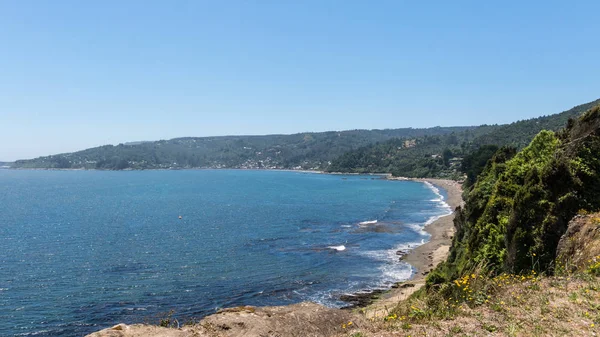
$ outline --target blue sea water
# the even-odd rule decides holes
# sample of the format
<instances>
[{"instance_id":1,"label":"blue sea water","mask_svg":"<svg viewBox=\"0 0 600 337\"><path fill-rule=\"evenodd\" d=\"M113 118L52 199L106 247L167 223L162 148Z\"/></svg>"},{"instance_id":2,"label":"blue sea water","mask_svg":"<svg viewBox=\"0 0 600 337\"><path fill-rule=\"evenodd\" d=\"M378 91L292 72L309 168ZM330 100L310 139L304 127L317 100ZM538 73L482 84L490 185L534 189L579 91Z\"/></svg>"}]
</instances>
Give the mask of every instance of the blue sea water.
<instances>
[{"instance_id":1,"label":"blue sea water","mask_svg":"<svg viewBox=\"0 0 600 337\"><path fill-rule=\"evenodd\" d=\"M389 181L370 176L350 176L271 171L212 170L152 171L30 171L0 170L0 336L80 336L118 323L155 322L159 314L174 310L176 318L203 317L219 308L240 305L282 305L308 300L331 306L344 306L338 299L341 294L383 287L410 277L414 270L395 255L396 250L417 246L429 238L423 229L425 223L450 212L443 200L445 192L419 182Z\"/></svg>"}]
</instances>

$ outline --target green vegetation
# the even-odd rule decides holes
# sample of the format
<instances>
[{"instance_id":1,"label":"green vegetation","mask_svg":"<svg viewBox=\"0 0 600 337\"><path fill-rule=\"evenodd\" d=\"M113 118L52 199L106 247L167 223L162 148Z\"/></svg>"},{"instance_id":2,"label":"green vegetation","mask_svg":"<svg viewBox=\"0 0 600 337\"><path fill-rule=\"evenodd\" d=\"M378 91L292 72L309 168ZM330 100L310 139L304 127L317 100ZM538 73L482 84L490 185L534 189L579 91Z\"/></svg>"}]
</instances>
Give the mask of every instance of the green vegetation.
<instances>
[{"instance_id":1,"label":"green vegetation","mask_svg":"<svg viewBox=\"0 0 600 337\"><path fill-rule=\"evenodd\" d=\"M600 99L594 101L577 106L571 109L558 114L519 121L506 125L504 125L486 134L482 135L474 141L474 145L478 147L485 145L508 146L512 146L520 149L528 145L536 134L543 130L557 131L563 128L567 125L568 120L576 118L586 111L592 108L600 103Z\"/></svg>"},{"instance_id":2,"label":"green vegetation","mask_svg":"<svg viewBox=\"0 0 600 337\"><path fill-rule=\"evenodd\" d=\"M468 188L470 186L475 183L476 179L483 170L488 161L492 158L499 148L495 145L485 145L480 148L464 157L461 166L461 171L466 175L466 179L463 186L464 188Z\"/></svg>"},{"instance_id":3,"label":"green vegetation","mask_svg":"<svg viewBox=\"0 0 600 337\"><path fill-rule=\"evenodd\" d=\"M471 143L480 136L495 130L499 126L481 126L477 128L443 135L429 136L409 140L401 139L393 139L385 142L373 144L347 153L333 161L327 170L331 172L376 173L391 173L396 176L417 177L437 177L458 179L460 175L461 158L471 152Z\"/></svg>"},{"instance_id":4,"label":"green vegetation","mask_svg":"<svg viewBox=\"0 0 600 337\"><path fill-rule=\"evenodd\" d=\"M18 168L75 168L116 170L129 169L201 168L259 168L282 169L325 169L330 161L346 152L377 142L381 142L394 138L416 138L426 136L436 136L473 129L473 127L436 127L425 129L415 129L411 128L380 130L357 130L337 132L305 133L290 135L246 136L235 136L192 138L180 138L168 140L122 144L116 146L108 145L72 153L49 156L28 160L19 160L12 166Z\"/></svg>"},{"instance_id":5,"label":"green vegetation","mask_svg":"<svg viewBox=\"0 0 600 337\"><path fill-rule=\"evenodd\" d=\"M559 239L565 233L569 221L580 211L592 212L600 209L600 107L596 106L576 120L570 119L566 128L556 133L549 131L541 131L526 148L515 154L515 149L506 147L499 149L485 167L475 183L465 190L466 207L458 209L455 224L457 230L448 260L431 273L427 280L429 286L452 282L479 265L493 274L504 272L517 273L535 271L554 272L556 252Z\"/></svg>"},{"instance_id":6,"label":"green vegetation","mask_svg":"<svg viewBox=\"0 0 600 337\"><path fill-rule=\"evenodd\" d=\"M391 173L396 176L415 177L435 177L457 179L467 173L467 185L472 184L477 174L481 172L486 162L492 156L494 147L510 146L520 149L527 145L541 130L557 131L566 126L569 118L576 117L593 106L600 103L600 99L592 102L575 107L569 110L558 114L520 121L511 124L498 126L483 126L473 129L443 135L427 136L410 140L393 139L385 142L368 145L362 148L347 153L333 161L327 170L331 172L375 173ZM460 164L463 158L467 160L466 164Z\"/></svg>"}]
</instances>

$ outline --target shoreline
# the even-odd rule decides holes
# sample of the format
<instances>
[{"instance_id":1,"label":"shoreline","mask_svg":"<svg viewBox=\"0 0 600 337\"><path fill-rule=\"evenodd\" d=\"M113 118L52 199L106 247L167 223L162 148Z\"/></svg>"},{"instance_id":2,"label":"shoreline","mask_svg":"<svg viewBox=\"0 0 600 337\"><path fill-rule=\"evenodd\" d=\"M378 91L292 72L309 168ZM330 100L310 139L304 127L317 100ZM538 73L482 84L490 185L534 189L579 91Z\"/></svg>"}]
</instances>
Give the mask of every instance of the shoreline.
<instances>
[{"instance_id":1,"label":"shoreline","mask_svg":"<svg viewBox=\"0 0 600 337\"><path fill-rule=\"evenodd\" d=\"M391 309L425 285L425 280L428 273L447 258L455 231L453 220L458 206L463 206L462 193L462 185L455 181L445 179L427 178L388 177L389 180L427 182L446 191L447 196L444 201L451 207L452 213L439 218L424 227L425 231L431 235L430 240L413 249L400 259L411 265L414 271L413 275L406 281L397 283L389 290L375 294L377 298L362 306L356 306L352 308L361 308L366 318L383 317Z\"/></svg>"},{"instance_id":2,"label":"shoreline","mask_svg":"<svg viewBox=\"0 0 600 337\"><path fill-rule=\"evenodd\" d=\"M446 258L454 231L453 220L456 207L463 204L462 197L462 188L460 183L448 179L396 177L389 173L358 173L328 172L323 170L270 168L184 168L166 168L132 169L117 170L77 168L16 168L10 167L5 170L58 171L109 171L120 172L143 171L202 171L206 170L261 171L291 172L309 174L341 175L377 177L382 180L399 181L409 181L427 183L446 191L447 198L442 200L450 206L452 213L441 216L431 223L425 225L423 229L432 236L428 241L407 252L397 251L398 255L401 260L408 263L413 269L413 273L409 279L401 283L422 281L429 271ZM350 304L346 308L364 307L364 305L346 301ZM375 290L373 294L378 294L387 290ZM369 294L360 293L364 296Z\"/></svg>"},{"instance_id":3,"label":"shoreline","mask_svg":"<svg viewBox=\"0 0 600 337\"><path fill-rule=\"evenodd\" d=\"M427 182L446 191L447 196L444 201L450 206L452 213L440 217L431 223L424 226L424 230L431 235L429 241L413 249L403 257L403 260L412 266L418 271L408 281L417 281L425 278L426 274L438 264L447 258L447 251L450 247L455 230L453 222L456 208L463 205L462 194L462 185L455 181L443 179L426 178L422 179L410 178L390 178L390 180L399 180L423 182Z\"/></svg>"},{"instance_id":4,"label":"shoreline","mask_svg":"<svg viewBox=\"0 0 600 337\"><path fill-rule=\"evenodd\" d=\"M414 272L409 280L395 284L391 289L375 291L364 297L365 302L350 305L342 309L331 308L308 302L279 306L250 307L246 306L224 309L214 314L206 316L194 325L174 329L144 324L125 325L121 324L89 334L88 337L140 336L159 337L213 336L215 331L206 327L223 327L222 332L227 331L226 335L232 337L269 334L275 331L288 335L307 329L305 325L297 322L310 322L310 334L316 336L324 336L337 335L341 325L351 321L360 322L364 318L383 317L400 302L425 285L425 275L447 257L454 233L453 221L456 207L463 204L461 184L452 180L438 179L425 179L399 178L388 176L384 179L392 180L413 181L431 184L447 192L444 200L452 209L452 213L437 219L423 228L431 235L429 241L413 249L400 259L410 264Z\"/></svg>"}]
</instances>

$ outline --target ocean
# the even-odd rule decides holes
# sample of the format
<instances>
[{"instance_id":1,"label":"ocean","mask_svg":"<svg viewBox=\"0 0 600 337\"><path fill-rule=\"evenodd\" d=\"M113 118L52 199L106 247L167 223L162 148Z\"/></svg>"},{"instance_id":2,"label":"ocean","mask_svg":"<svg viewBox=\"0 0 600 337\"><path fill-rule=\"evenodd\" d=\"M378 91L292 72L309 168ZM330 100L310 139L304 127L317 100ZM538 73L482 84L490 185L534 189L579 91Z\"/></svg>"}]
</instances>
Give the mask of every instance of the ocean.
<instances>
[{"instance_id":1,"label":"ocean","mask_svg":"<svg viewBox=\"0 0 600 337\"><path fill-rule=\"evenodd\" d=\"M377 176L321 174L298 172L234 170L122 171L76 171L0 170L0 336L79 336L120 323L155 323L169 311L181 322L213 313L220 308L242 305L282 305L311 300L334 308L347 305L338 298L344 294L388 287L395 282L408 279L414 272L411 266L399 260L396 251L424 243L430 237L423 230L424 225L451 211L444 201L445 193L429 184L409 181L389 181Z\"/></svg>"}]
</instances>

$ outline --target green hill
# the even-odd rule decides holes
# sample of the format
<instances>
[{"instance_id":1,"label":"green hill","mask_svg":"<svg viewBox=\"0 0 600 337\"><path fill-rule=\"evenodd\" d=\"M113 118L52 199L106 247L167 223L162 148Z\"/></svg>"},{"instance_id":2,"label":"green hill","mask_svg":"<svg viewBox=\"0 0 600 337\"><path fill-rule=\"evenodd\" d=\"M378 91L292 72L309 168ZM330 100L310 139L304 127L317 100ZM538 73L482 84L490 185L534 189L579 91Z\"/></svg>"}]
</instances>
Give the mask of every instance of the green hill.
<instances>
[{"instance_id":1,"label":"green hill","mask_svg":"<svg viewBox=\"0 0 600 337\"><path fill-rule=\"evenodd\" d=\"M565 126L570 118L576 117L593 106L599 104L600 100L596 100L553 115L515 122L511 124L503 125L486 126L443 135L427 136L414 139L412 142L396 139L369 145L347 153L333 161L327 170L332 172L377 173L391 173L396 176L417 177L437 177L458 179L465 172L470 175L472 179L478 174L491 155L499 146L513 146L518 149L522 148L530 142L536 134L543 130L557 131ZM464 157L467 163L463 168L462 161Z\"/></svg>"},{"instance_id":2,"label":"green hill","mask_svg":"<svg viewBox=\"0 0 600 337\"><path fill-rule=\"evenodd\" d=\"M438 177L458 179L466 172L473 181L493 152L490 147L508 145L522 148L541 130L558 130L566 124L568 119L578 115L600 100L572 108L559 114L521 121L506 125L485 125L477 127L438 127L423 129L410 128L378 130L356 130L336 132L303 133L288 135L201 137L191 137L103 146L76 152L48 156L25 160L19 160L11 165L15 168L73 168L118 170L127 169L202 168L304 169L323 170L333 172L376 173L391 173L398 176L421 177ZM463 168L463 157L466 163Z\"/></svg>"},{"instance_id":3,"label":"green hill","mask_svg":"<svg viewBox=\"0 0 600 337\"><path fill-rule=\"evenodd\" d=\"M348 152L334 160L326 170L330 172L375 173L391 173L396 176L417 177L431 177L458 178L458 170L460 166L460 158L470 151L469 144L479 136L495 130L499 126L482 126L474 129L443 135L421 137L409 140L399 139L392 139L387 141L369 145L353 151Z\"/></svg>"},{"instance_id":4,"label":"green hill","mask_svg":"<svg viewBox=\"0 0 600 337\"><path fill-rule=\"evenodd\" d=\"M473 127L436 127L424 129L409 128L378 130L358 130L335 132L303 133L288 135L203 137L195 138L190 137L148 142L137 142L125 144L103 146L72 153L61 154L17 161L12 166L16 168L74 168L119 170L124 169L196 168L260 168L283 169L323 169L328 166L330 161L347 152L377 142L400 138L414 138L426 136L436 136L473 129Z\"/></svg>"},{"instance_id":5,"label":"green hill","mask_svg":"<svg viewBox=\"0 0 600 337\"><path fill-rule=\"evenodd\" d=\"M513 146L519 149L527 146L535 136L542 130L547 130L556 131L565 127L570 118L576 118L584 112L599 104L600 104L600 99L594 101L576 106L566 111L553 115L518 121L510 124L504 125L486 134L481 135L474 140L473 144L478 147L485 145Z\"/></svg>"}]
</instances>

